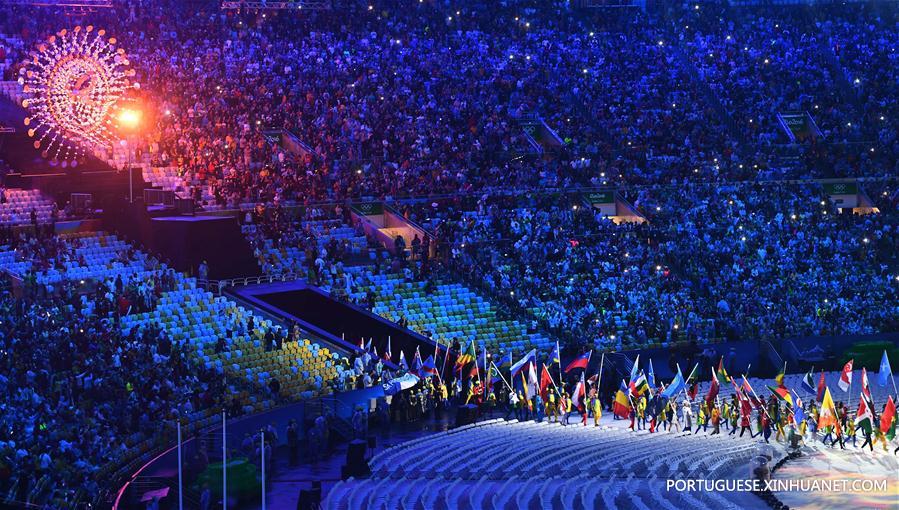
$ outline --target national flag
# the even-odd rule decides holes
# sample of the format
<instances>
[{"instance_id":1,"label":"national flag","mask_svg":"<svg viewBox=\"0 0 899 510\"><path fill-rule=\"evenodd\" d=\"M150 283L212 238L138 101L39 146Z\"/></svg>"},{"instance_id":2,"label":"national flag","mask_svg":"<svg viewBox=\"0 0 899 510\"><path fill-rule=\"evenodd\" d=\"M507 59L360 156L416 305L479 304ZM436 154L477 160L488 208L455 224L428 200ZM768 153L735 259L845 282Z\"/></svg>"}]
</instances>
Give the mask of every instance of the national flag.
<instances>
[{"instance_id":1,"label":"national flag","mask_svg":"<svg viewBox=\"0 0 899 510\"><path fill-rule=\"evenodd\" d=\"M463 351L459 355L456 361L454 370L456 374L462 374L462 370L469 364L474 362L476 357L475 344L474 340L471 340Z\"/></svg>"},{"instance_id":2,"label":"national flag","mask_svg":"<svg viewBox=\"0 0 899 510\"><path fill-rule=\"evenodd\" d=\"M801 388L805 391L811 394L816 394L815 388L813 383L813 379L812 372L810 371L805 374L802 380L801 384Z\"/></svg>"},{"instance_id":3,"label":"national flag","mask_svg":"<svg viewBox=\"0 0 899 510\"><path fill-rule=\"evenodd\" d=\"M364 350L368 352L371 352L372 346L372 338L368 338L370 339L365 343ZM360 340L360 346L362 342L362 341L364 338Z\"/></svg>"},{"instance_id":4,"label":"national flag","mask_svg":"<svg viewBox=\"0 0 899 510\"><path fill-rule=\"evenodd\" d=\"M635 359L635 360L631 369L629 383L633 383L637 378L639 370L638 365L639 367L639 354L638 354Z\"/></svg>"},{"instance_id":5,"label":"national flag","mask_svg":"<svg viewBox=\"0 0 899 510\"><path fill-rule=\"evenodd\" d=\"M880 364L878 376L878 384L882 387L887 386L888 381L891 379L892 375L891 366L887 354L886 350L884 350Z\"/></svg>"},{"instance_id":6,"label":"national flag","mask_svg":"<svg viewBox=\"0 0 899 510\"><path fill-rule=\"evenodd\" d=\"M542 399L546 400L549 386L553 383L551 376L545 363L542 367L540 379L540 394Z\"/></svg>"},{"instance_id":7,"label":"national flag","mask_svg":"<svg viewBox=\"0 0 899 510\"><path fill-rule=\"evenodd\" d=\"M436 367L435 361L433 356L429 356L422 364L419 370L419 375L425 377L429 377L438 375L438 370Z\"/></svg>"},{"instance_id":8,"label":"national flag","mask_svg":"<svg viewBox=\"0 0 899 510\"><path fill-rule=\"evenodd\" d=\"M690 373L684 380L688 383L695 380L698 367L698 363L696 363Z\"/></svg>"},{"instance_id":9,"label":"national flag","mask_svg":"<svg viewBox=\"0 0 899 510\"><path fill-rule=\"evenodd\" d=\"M630 401L627 395L628 389L623 380L622 379L621 385L616 394L615 400L613 403L613 414L622 418L628 418L630 411Z\"/></svg>"},{"instance_id":10,"label":"national flag","mask_svg":"<svg viewBox=\"0 0 899 510\"><path fill-rule=\"evenodd\" d=\"M557 341L550 355L548 360L548 364L551 365L555 363L559 364L561 366L560 350L558 341Z\"/></svg>"},{"instance_id":11,"label":"national flag","mask_svg":"<svg viewBox=\"0 0 899 510\"><path fill-rule=\"evenodd\" d=\"M476 363L472 365L469 374L470 378L478 377L481 371L486 371L486 349L482 349L481 354Z\"/></svg>"},{"instance_id":12,"label":"national flag","mask_svg":"<svg viewBox=\"0 0 899 510\"><path fill-rule=\"evenodd\" d=\"M695 381L693 381L687 391L687 394L690 400L695 400L696 397L698 392L698 383Z\"/></svg>"},{"instance_id":13,"label":"national flag","mask_svg":"<svg viewBox=\"0 0 899 510\"><path fill-rule=\"evenodd\" d=\"M648 373L647 377L649 386L652 388L656 387L655 380L654 372L651 358L649 361L648 368Z\"/></svg>"},{"instance_id":14,"label":"national flag","mask_svg":"<svg viewBox=\"0 0 899 510\"><path fill-rule=\"evenodd\" d=\"M780 400L786 402L788 406L793 407L793 401L792 397L790 393L787 389L779 387L768 386L768 389Z\"/></svg>"},{"instance_id":15,"label":"national flag","mask_svg":"<svg viewBox=\"0 0 899 510\"><path fill-rule=\"evenodd\" d=\"M850 360L844 365L838 385L842 391L846 392L851 385L853 366L853 360Z\"/></svg>"},{"instance_id":16,"label":"national flag","mask_svg":"<svg viewBox=\"0 0 899 510\"><path fill-rule=\"evenodd\" d=\"M649 386L645 376L641 371L640 375L638 376L636 380L630 383L630 387L631 395L635 396L639 396L645 393L649 390Z\"/></svg>"},{"instance_id":17,"label":"national flag","mask_svg":"<svg viewBox=\"0 0 899 510\"><path fill-rule=\"evenodd\" d=\"M820 402L822 401L826 388L824 372L822 369L820 376L817 387L817 392L816 399Z\"/></svg>"},{"instance_id":18,"label":"national flag","mask_svg":"<svg viewBox=\"0 0 899 510\"><path fill-rule=\"evenodd\" d=\"M750 402L752 406L757 408L763 405L764 403L761 399L756 396L756 394L747 379L743 375L742 379L742 383L741 387L744 394Z\"/></svg>"},{"instance_id":19,"label":"national flag","mask_svg":"<svg viewBox=\"0 0 899 510\"><path fill-rule=\"evenodd\" d=\"M822 429L828 426L836 426L838 422L838 419L833 400L829 388L825 387L824 396L822 402L818 422L818 428Z\"/></svg>"},{"instance_id":20,"label":"national flag","mask_svg":"<svg viewBox=\"0 0 899 510\"><path fill-rule=\"evenodd\" d=\"M861 397L855 420L856 426L862 429L868 434L870 434L877 421L873 406L873 402L871 401L870 394L866 395L864 391L861 393Z\"/></svg>"},{"instance_id":21,"label":"national flag","mask_svg":"<svg viewBox=\"0 0 899 510\"><path fill-rule=\"evenodd\" d=\"M365 344L364 337L361 337L359 341L359 349L362 351L367 351L368 349L366 345Z\"/></svg>"},{"instance_id":22,"label":"national flag","mask_svg":"<svg viewBox=\"0 0 899 510\"><path fill-rule=\"evenodd\" d=\"M532 349L521 359L510 367L510 376L513 380L521 370L523 368L531 361L536 359L536 350Z\"/></svg>"},{"instance_id":23,"label":"national flag","mask_svg":"<svg viewBox=\"0 0 899 510\"><path fill-rule=\"evenodd\" d=\"M419 348L417 346L413 360L411 367L411 372L418 374L422 366L422 360L420 354Z\"/></svg>"},{"instance_id":24,"label":"national flag","mask_svg":"<svg viewBox=\"0 0 899 510\"><path fill-rule=\"evenodd\" d=\"M399 362L398 364L399 368L408 372L409 368L404 353L401 349L400 354Z\"/></svg>"},{"instance_id":25,"label":"national flag","mask_svg":"<svg viewBox=\"0 0 899 510\"><path fill-rule=\"evenodd\" d=\"M723 364L723 356L721 356L717 370L717 374L719 379L725 382L729 382L731 378L728 374Z\"/></svg>"},{"instance_id":26,"label":"national flag","mask_svg":"<svg viewBox=\"0 0 899 510\"><path fill-rule=\"evenodd\" d=\"M539 390L540 386L538 382L537 371L536 366L536 362L532 360L529 365L528 372L528 384L529 388L533 394L537 394Z\"/></svg>"},{"instance_id":27,"label":"national flag","mask_svg":"<svg viewBox=\"0 0 899 510\"><path fill-rule=\"evenodd\" d=\"M861 383L862 391L863 395L871 399L871 394L865 367L863 367L861 377Z\"/></svg>"},{"instance_id":28,"label":"national flag","mask_svg":"<svg viewBox=\"0 0 899 510\"><path fill-rule=\"evenodd\" d=\"M785 370L786 364L784 364L784 365L779 372L775 377L775 381L778 387L783 388L784 388L784 384Z\"/></svg>"},{"instance_id":29,"label":"national flag","mask_svg":"<svg viewBox=\"0 0 899 510\"><path fill-rule=\"evenodd\" d=\"M670 399L674 397L681 391L685 388L685 381L681 372L681 371L678 365L677 374L667 388L666 388L661 392L661 396L667 399Z\"/></svg>"},{"instance_id":30,"label":"national flag","mask_svg":"<svg viewBox=\"0 0 899 510\"><path fill-rule=\"evenodd\" d=\"M571 400L572 398L572 407L575 408L579 407L580 403L586 395L585 380L584 375L582 372L580 379L576 385L572 393Z\"/></svg>"},{"instance_id":31,"label":"national flag","mask_svg":"<svg viewBox=\"0 0 899 510\"><path fill-rule=\"evenodd\" d=\"M383 357L384 361L392 361L392 355L391 340L390 336L388 336L388 340L387 347L384 353L383 352Z\"/></svg>"},{"instance_id":32,"label":"national flag","mask_svg":"<svg viewBox=\"0 0 899 510\"><path fill-rule=\"evenodd\" d=\"M805 413L801 399L797 393L796 398L795 405L793 409L793 417L794 423L798 426L806 419Z\"/></svg>"},{"instance_id":33,"label":"national flag","mask_svg":"<svg viewBox=\"0 0 899 510\"><path fill-rule=\"evenodd\" d=\"M489 394L493 386L500 378L498 374L498 370L492 362L487 370L487 374L485 378L486 392Z\"/></svg>"},{"instance_id":34,"label":"national flag","mask_svg":"<svg viewBox=\"0 0 899 510\"><path fill-rule=\"evenodd\" d=\"M705 399L710 408L718 395L720 388L720 386L716 372L712 369L712 374L711 383Z\"/></svg>"},{"instance_id":35,"label":"national flag","mask_svg":"<svg viewBox=\"0 0 899 510\"><path fill-rule=\"evenodd\" d=\"M496 365L498 369L502 370L511 368L512 364L512 352L510 351L504 354Z\"/></svg>"},{"instance_id":36,"label":"national flag","mask_svg":"<svg viewBox=\"0 0 899 510\"><path fill-rule=\"evenodd\" d=\"M590 359L592 355L592 349L575 358L564 370L564 372L567 373L576 368L586 369L589 363Z\"/></svg>"},{"instance_id":37,"label":"national flag","mask_svg":"<svg viewBox=\"0 0 899 510\"><path fill-rule=\"evenodd\" d=\"M893 439L895 432L895 423L897 415L896 406L891 396L889 395L887 403L880 417L880 429L885 435L886 433L889 440Z\"/></svg>"},{"instance_id":38,"label":"national flag","mask_svg":"<svg viewBox=\"0 0 899 510\"><path fill-rule=\"evenodd\" d=\"M490 378L490 384L492 385L497 383L503 379L499 369L495 364L491 364Z\"/></svg>"},{"instance_id":39,"label":"national flag","mask_svg":"<svg viewBox=\"0 0 899 510\"><path fill-rule=\"evenodd\" d=\"M371 348L371 352L372 358L376 359L379 358L376 346L372 344Z\"/></svg>"}]
</instances>

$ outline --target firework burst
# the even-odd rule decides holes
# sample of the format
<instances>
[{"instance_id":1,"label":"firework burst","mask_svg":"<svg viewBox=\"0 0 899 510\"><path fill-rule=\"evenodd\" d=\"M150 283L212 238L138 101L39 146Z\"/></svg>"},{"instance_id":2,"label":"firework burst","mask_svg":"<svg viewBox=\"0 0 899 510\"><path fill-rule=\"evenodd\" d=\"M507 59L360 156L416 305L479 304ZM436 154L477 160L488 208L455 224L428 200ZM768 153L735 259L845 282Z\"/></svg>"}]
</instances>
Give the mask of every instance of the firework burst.
<instances>
[{"instance_id":1,"label":"firework burst","mask_svg":"<svg viewBox=\"0 0 899 510\"><path fill-rule=\"evenodd\" d=\"M132 81L135 73L124 50L116 47L117 39L106 36L105 30L94 30L94 26L78 27L71 31L62 30L51 36L30 53L21 70L19 80L25 95L22 106L30 112L24 122L35 148L42 151L43 157L64 162L81 160L87 151L110 146L114 137L115 117L129 90L139 88L139 83Z\"/></svg>"}]
</instances>

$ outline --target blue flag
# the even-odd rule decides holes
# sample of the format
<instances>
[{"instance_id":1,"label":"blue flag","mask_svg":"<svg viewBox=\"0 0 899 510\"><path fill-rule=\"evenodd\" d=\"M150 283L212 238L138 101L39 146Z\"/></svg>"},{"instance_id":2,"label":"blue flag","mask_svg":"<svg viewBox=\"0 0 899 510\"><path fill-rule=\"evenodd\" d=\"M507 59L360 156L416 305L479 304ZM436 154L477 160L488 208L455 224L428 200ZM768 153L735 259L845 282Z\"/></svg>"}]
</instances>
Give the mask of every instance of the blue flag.
<instances>
[{"instance_id":1,"label":"blue flag","mask_svg":"<svg viewBox=\"0 0 899 510\"><path fill-rule=\"evenodd\" d=\"M510 370L510 375L513 380L523 367L524 368L530 361L536 361L536 350L532 349L520 360L513 365Z\"/></svg>"},{"instance_id":2,"label":"blue flag","mask_svg":"<svg viewBox=\"0 0 899 510\"><path fill-rule=\"evenodd\" d=\"M797 396L793 409L794 417L794 421L797 427L805 420L805 413L803 408L803 404L801 399Z\"/></svg>"},{"instance_id":3,"label":"blue flag","mask_svg":"<svg viewBox=\"0 0 899 510\"><path fill-rule=\"evenodd\" d=\"M882 358L880 364L878 376L878 384L882 387L887 386L888 381L892 375L891 368L887 354L886 350L884 350Z\"/></svg>"},{"instance_id":4,"label":"blue flag","mask_svg":"<svg viewBox=\"0 0 899 510\"><path fill-rule=\"evenodd\" d=\"M682 374L678 366L678 371L676 375L669 386L664 389L661 393L661 397L668 399L672 398L685 388L686 384Z\"/></svg>"},{"instance_id":5,"label":"blue flag","mask_svg":"<svg viewBox=\"0 0 899 510\"><path fill-rule=\"evenodd\" d=\"M655 388L656 386L653 367L651 359L650 359L649 363L648 374L648 378L649 384L651 388Z\"/></svg>"},{"instance_id":6,"label":"blue flag","mask_svg":"<svg viewBox=\"0 0 899 510\"><path fill-rule=\"evenodd\" d=\"M639 353L636 357L630 373L630 377L629 382L633 382L637 379L639 371L638 364L639 366Z\"/></svg>"},{"instance_id":7,"label":"blue flag","mask_svg":"<svg viewBox=\"0 0 899 510\"><path fill-rule=\"evenodd\" d=\"M548 362L549 365L552 365L553 363L557 363L561 366L560 354L559 345L558 341L557 341L550 355Z\"/></svg>"},{"instance_id":8,"label":"blue flag","mask_svg":"<svg viewBox=\"0 0 899 510\"><path fill-rule=\"evenodd\" d=\"M810 370L803 378L801 384L802 389L811 394L816 394L817 391L814 384L812 373Z\"/></svg>"}]
</instances>

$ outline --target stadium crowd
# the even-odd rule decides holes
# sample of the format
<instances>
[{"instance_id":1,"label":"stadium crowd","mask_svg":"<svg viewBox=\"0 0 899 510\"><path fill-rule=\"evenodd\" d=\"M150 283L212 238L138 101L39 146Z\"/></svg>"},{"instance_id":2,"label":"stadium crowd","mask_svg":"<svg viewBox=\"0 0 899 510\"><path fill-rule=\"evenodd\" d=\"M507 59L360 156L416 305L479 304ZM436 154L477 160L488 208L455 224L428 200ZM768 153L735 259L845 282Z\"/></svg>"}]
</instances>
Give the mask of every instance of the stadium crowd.
<instances>
[{"instance_id":1,"label":"stadium crowd","mask_svg":"<svg viewBox=\"0 0 899 510\"><path fill-rule=\"evenodd\" d=\"M899 289L895 182L871 183L871 188L882 201L880 214L840 214L818 184L767 185L749 184L632 189L632 204L649 221L616 223L583 203L580 195L531 194L524 196L486 196L474 204L429 205L409 209L410 218L433 225L441 242L451 247L452 266L499 298L535 315L554 333L583 339L599 348L617 349L692 340L703 341L838 334L859 334L894 330L899 324L899 311L893 306Z\"/></svg>"}]
</instances>

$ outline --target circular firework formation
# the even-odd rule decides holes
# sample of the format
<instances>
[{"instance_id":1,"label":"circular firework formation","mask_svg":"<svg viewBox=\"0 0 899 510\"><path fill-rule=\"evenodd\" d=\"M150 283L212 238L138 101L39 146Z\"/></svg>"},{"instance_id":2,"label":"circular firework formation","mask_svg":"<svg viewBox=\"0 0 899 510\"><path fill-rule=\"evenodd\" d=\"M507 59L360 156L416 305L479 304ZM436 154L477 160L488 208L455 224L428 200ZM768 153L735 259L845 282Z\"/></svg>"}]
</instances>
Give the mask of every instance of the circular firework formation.
<instances>
[{"instance_id":1,"label":"circular firework formation","mask_svg":"<svg viewBox=\"0 0 899 510\"><path fill-rule=\"evenodd\" d=\"M24 122L28 129L29 136L35 139L34 146L46 158L65 162L82 159L87 150L109 146L113 138L113 122L126 93L131 89L139 89L139 84L133 81L135 73L124 50L116 47L116 38L107 38L105 30L94 30L94 26L78 27L71 31L62 30L32 51L20 70L19 82L22 86L25 97L21 105L30 111Z\"/></svg>"}]
</instances>

